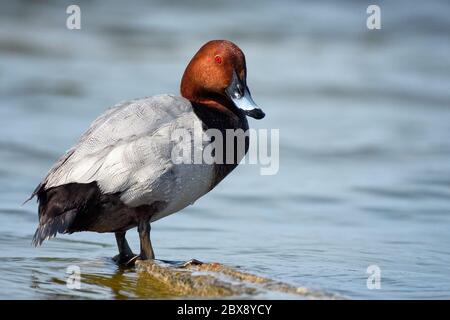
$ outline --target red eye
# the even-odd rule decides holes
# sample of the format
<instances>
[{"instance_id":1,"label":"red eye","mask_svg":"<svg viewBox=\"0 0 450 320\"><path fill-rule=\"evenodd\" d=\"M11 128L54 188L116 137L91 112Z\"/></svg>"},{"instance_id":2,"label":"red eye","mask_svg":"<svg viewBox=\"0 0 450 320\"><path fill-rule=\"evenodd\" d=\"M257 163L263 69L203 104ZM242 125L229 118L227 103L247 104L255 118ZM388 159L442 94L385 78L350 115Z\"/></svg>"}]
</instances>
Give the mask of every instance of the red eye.
<instances>
[{"instance_id":1,"label":"red eye","mask_svg":"<svg viewBox=\"0 0 450 320\"><path fill-rule=\"evenodd\" d=\"M214 59L216 60L214 61L218 64L221 64L222 62L222 57L218 55L216 55Z\"/></svg>"}]
</instances>

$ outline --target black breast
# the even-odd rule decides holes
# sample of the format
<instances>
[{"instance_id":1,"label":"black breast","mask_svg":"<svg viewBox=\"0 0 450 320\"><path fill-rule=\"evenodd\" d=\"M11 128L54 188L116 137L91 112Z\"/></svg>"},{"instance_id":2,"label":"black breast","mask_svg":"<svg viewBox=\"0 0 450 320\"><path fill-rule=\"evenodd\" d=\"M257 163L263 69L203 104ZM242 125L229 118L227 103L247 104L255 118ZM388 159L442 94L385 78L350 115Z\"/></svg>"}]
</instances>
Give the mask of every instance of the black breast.
<instances>
[{"instance_id":1,"label":"black breast","mask_svg":"<svg viewBox=\"0 0 450 320\"><path fill-rule=\"evenodd\" d=\"M203 130L212 129L218 129L222 133L223 139L223 152L222 159L218 158L218 155L215 155L216 162L214 165L214 177L211 189L213 188L239 164L240 160L239 154L238 139L234 137L227 137L226 130L229 129L235 130L240 129L247 133L249 128L246 116L240 109L233 108L232 112L224 112L219 109L213 108L197 103L192 103L195 114L199 117L203 124ZM227 159L226 147L233 145L234 154L234 159ZM247 153L249 146L249 138L246 133L245 138L244 154Z\"/></svg>"}]
</instances>

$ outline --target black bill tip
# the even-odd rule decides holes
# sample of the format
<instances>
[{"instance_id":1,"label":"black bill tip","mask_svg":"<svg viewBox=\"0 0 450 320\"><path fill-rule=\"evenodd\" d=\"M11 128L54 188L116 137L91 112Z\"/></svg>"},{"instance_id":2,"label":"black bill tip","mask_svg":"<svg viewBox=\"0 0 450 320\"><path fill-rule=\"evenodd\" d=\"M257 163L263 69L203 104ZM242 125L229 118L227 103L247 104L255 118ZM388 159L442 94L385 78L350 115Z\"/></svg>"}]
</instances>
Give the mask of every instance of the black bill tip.
<instances>
[{"instance_id":1,"label":"black bill tip","mask_svg":"<svg viewBox=\"0 0 450 320\"><path fill-rule=\"evenodd\" d=\"M260 109L258 108L257 108L250 110L246 110L244 111L246 115L255 119L259 120L264 118L265 117L265 113Z\"/></svg>"}]
</instances>

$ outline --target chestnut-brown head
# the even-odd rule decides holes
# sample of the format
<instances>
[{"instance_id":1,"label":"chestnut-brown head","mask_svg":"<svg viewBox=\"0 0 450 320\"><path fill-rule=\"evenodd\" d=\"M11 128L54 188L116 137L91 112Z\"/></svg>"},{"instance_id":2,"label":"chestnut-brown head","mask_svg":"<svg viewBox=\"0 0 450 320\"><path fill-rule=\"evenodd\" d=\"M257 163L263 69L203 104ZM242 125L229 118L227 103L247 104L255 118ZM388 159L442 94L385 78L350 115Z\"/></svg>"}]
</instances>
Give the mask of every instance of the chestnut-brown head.
<instances>
[{"instance_id":1,"label":"chestnut-brown head","mask_svg":"<svg viewBox=\"0 0 450 320\"><path fill-rule=\"evenodd\" d=\"M247 74L245 57L240 48L230 41L224 40L213 40L202 46L189 63L184 73L181 83L181 95L193 102L207 105L219 105L231 109L236 108L240 109L248 116L258 119L262 119L265 115L263 111L256 105L251 96L250 91L247 86L246 78Z\"/></svg>"}]
</instances>

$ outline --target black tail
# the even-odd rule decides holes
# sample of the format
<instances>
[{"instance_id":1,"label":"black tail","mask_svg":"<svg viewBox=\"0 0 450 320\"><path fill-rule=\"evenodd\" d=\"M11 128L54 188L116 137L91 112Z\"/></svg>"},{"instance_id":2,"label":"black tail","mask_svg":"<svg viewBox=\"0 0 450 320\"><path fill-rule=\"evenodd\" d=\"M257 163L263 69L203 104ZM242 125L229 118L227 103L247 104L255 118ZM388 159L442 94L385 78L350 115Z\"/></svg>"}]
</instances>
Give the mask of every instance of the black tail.
<instances>
[{"instance_id":1,"label":"black tail","mask_svg":"<svg viewBox=\"0 0 450 320\"><path fill-rule=\"evenodd\" d=\"M39 204L39 225L34 235L32 242L33 246L39 246L46 240L53 237L58 233L70 233L74 231L73 227L75 219L91 209L92 203L92 199L98 198L99 191L96 182L87 184L71 183L47 189L43 185L35 192L38 198Z\"/></svg>"},{"instance_id":2,"label":"black tail","mask_svg":"<svg viewBox=\"0 0 450 320\"><path fill-rule=\"evenodd\" d=\"M57 233L67 233L69 228L73 222L77 214L77 209L72 209L57 216L44 223L39 225L34 235L32 242L33 246L40 246L43 242L43 241L56 236Z\"/></svg>"}]
</instances>

